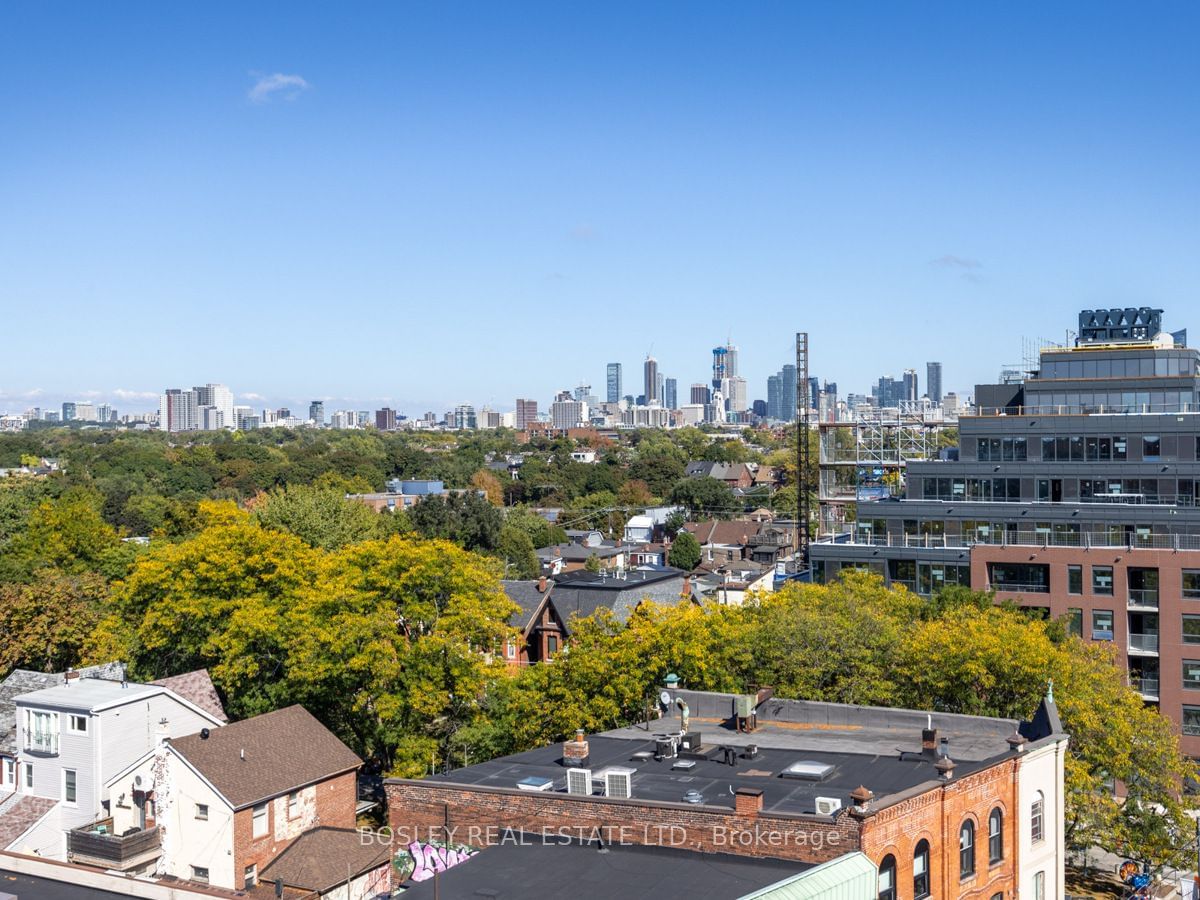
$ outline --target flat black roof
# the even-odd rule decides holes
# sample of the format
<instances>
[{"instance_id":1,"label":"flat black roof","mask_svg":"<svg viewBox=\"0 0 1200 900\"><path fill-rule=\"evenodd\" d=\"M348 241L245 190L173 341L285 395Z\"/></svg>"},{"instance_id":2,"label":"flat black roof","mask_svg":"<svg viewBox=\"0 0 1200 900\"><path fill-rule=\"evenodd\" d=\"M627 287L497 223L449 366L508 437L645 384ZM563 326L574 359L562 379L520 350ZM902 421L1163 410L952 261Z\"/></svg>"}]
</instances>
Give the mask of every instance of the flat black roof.
<instances>
[{"instance_id":1,"label":"flat black roof","mask_svg":"<svg viewBox=\"0 0 1200 900\"><path fill-rule=\"evenodd\" d=\"M0 893L14 894L21 900L125 900L129 895L106 891L77 885L67 881L58 881L14 872L0 866ZM69 877L69 873L64 873L64 877Z\"/></svg>"},{"instance_id":2,"label":"flat black roof","mask_svg":"<svg viewBox=\"0 0 1200 900\"><path fill-rule=\"evenodd\" d=\"M664 897L686 897L692 900L733 900L813 867L804 863L698 852L657 846L610 845L602 852L595 842L565 841L553 836L515 832L506 841L490 848L440 874L436 891L433 879L413 884L404 894L406 900L440 897L474 897L508 900L512 898L562 898L572 900L608 900L617 896L629 900L657 900Z\"/></svg>"},{"instance_id":3,"label":"flat black roof","mask_svg":"<svg viewBox=\"0 0 1200 900\"><path fill-rule=\"evenodd\" d=\"M760 746L756 759L738 755L736 765L726 765L721 758L696 760L690 769L677 768L683 758L635 759L634 754L655 749L654 732L639 739L603 736L589 736L589 766L595 780L600 770L611 765L632 768L632 799L683 804L689 791L699 791L706 806L734 808L734 790L752 787L763 791L763 811L795 815L816 813L816 797L840 799L843 809L851 806L850 793L865 784L878 798L938 780L933 757L919 754L919 742L904 753L848 753L837 749L831 752ZM562 743L558 743L429 777L430 781L516 790L521 780L532 777L552 779L554 793L566 793L567 766L562 763ZM831 766L829 774L817 781L782 776L781 772L791 764L805 761ZM956 761L955 776L965 775L988 766L988 761ZM720 745L720 734L699 728L706 743ZM603 795L603 788L597 781L595 793ZM665 735L667 723L660 720Z\"/></svg>"}]
</instances>

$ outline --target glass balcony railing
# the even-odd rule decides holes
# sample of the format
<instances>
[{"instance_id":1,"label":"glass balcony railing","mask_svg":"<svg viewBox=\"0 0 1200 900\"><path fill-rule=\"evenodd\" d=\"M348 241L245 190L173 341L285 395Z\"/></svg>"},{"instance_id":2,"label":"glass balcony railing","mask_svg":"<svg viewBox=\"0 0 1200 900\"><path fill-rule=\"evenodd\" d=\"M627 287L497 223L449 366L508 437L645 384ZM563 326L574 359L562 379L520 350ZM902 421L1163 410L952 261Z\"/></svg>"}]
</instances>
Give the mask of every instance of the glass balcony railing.
<instances>
[{"instance_id":1,"label":"glass balcony railing","mask_svg":"<svg viewBox=\"0 0 1200 900\"><path fill-rule=\"evenodd\" d=\"M1128 649L1132 651L1148 653L1157 653L1159 646L1159 634L1148 634L1130 633L1129 638Z\"/></svg>"},{"instance_id":2,"label":"glass balcony railing","mask_svg":"<svg viewBox=\"0 0 1200 900\"><path fill-rule=\"evenodd\" d=\"M1147 609L1157 609L1159 601L1159 593L1157 589L1136 589L1130 588L1128 594L1128 605L1130 608Z\"/></svg>"},{"instance_id":3,"label":"glass balcony railing","mask_svg":"<svg viewBox=\"0 0 1200 900\"><path fill-rule=\"evenodd\" d=\"M1159 678L1156 676L1142 676L1130 674L1130 685L1141 694L1144 698L1157 700L1159 696Z\"/></svg>"}]
</instances>

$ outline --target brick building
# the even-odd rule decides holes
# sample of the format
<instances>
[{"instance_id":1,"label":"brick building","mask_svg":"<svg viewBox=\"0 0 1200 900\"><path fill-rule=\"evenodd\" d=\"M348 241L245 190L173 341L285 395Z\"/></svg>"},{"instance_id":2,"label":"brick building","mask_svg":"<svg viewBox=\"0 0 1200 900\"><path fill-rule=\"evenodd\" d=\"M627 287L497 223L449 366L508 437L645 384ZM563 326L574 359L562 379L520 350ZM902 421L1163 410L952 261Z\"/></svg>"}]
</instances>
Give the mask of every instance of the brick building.
<instances>
[{"instance_id":1,"label":"brick building","mask_svg":"<svg viewBox=\"0 0 1200 900\"><path fill-rule=\"evenodd\" d=\"M1011 897L1020 892L1047 899L1063 897L1063 758L1067 744L1051 697L1044 700L1029 722L773 699L764 693L746 696L665 690L663 719L505 757L423 780L391 779L386 784L391 825L398 840L445 840L478 847L501 843L509 831L563 834L582 839L600 837L613 843L662 846L702 853L728 853L817 865L861 850L879 869L879 897ZM686 707L682 722L673 712Z\"/></svg>"},{"instance_id":2,"label":"brick building","mask_svg":"<svg viewBox=\"0 0 1200 900\"><path fill-rule=\"evenodd\" d=\"M123 834L138 810L144 809L162 837L156 873L235 890L253 886L264 869L300 836L316 828L353 829L356 823L358 757L301 706L291 707L177 739L169 739L107 782L114 834Z\"/></svg>"}]
</instances>

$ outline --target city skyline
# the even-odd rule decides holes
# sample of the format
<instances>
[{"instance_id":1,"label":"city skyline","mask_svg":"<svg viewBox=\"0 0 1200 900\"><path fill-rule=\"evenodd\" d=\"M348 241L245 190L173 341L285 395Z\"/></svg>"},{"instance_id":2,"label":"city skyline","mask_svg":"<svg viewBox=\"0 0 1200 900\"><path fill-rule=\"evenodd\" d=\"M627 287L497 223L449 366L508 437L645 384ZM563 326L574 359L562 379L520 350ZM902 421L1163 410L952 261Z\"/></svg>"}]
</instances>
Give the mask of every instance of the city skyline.
<instances>
[{"instance_id":1,"label":"city skyline","mask_svg":"<svg viewBox=\"0 0 1200 900\"><path fill-rule=\"evenodd\" d=\"M318 9L241 9L235 34L209 9L69 5L70 16L37 6L5 8L0 21L20 38L0 60L0 76L24 89L1 108L0 290L9 334L50 336L66 352L47 354L45 341L9 341L0 382L0 407L16 409L46 397L149 407L162 387L214 378L277 403L328 402L438 410L534 395L544 403L581 377L598 386L607 362L622 361L629 386L647 351L679 382L707 381L704 354L731 333L754 399L788 357L794 330L812 335L811 370L861 393L878 375L941 360L951 390L995 379L997 366L1019 359L1020 337L1038 338L1045 311L1145 305L1185 311L1200 285L1196 254L1200 185L1192 165L1200 140L1191 92L1200 64L1187 40L1198 20L1195 7L1014 9L894 7L864 15L854 8L780 7L742 15L717 5L638 11L638 28L621 11L542 8L516 19L502 9L388 9L350 18ZM869 350L872 372L844 366L849 349ZM201 338L201 320L238 339ZM388 344L403 338L403 370ZM503 352L504 367L476 362Z\"/></svg>"}]
</instances>

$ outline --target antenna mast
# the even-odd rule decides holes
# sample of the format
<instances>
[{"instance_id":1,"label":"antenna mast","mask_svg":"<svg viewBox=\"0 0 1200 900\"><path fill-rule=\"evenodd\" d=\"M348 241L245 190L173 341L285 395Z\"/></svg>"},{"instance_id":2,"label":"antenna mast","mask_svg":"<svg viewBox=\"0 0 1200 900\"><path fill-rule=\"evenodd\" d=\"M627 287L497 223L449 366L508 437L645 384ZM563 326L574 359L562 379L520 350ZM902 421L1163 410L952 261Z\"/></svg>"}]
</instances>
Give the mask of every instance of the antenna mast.
<instances>
[{"instance_id":1,"label":"antenna mast","mask_svg":"<svg viewBox=\"0 0 1200 900\"><path fill-rule=\"evenodd\" d=\"M797 332L796 339L797 394L796 398L797 422L797 474L796 478L797 500L796 548L798 565L807 566L810 537L810 493L808 479L810 467L809 435L810 425L808 332Z\"/></svg>"}]
</instances>

